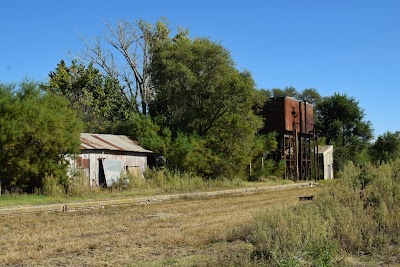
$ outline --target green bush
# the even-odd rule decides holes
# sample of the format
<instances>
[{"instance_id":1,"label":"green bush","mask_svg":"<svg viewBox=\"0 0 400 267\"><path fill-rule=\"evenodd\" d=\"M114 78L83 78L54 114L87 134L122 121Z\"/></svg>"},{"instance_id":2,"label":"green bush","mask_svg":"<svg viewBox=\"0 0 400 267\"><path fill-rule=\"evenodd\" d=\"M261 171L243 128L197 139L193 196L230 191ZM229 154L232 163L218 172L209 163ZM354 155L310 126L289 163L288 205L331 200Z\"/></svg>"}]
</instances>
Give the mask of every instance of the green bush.
<instances>
[{"instance_id":1,"label":"green bush","mask_svg":"<svg viewBox=\"0 0 400 267\"><path fill-rule=\"evenodd\" d=\"M250 179L251 180L255 181L260 180L274 176L282 178L283 177L282 173L280 169L280 163L276 164L275 160L269 159L263 161L259 159L253 162L252 163L252 171Z\"/></svg>"},{"instance_id":2,"label":"green bush","mask_svg":"<svg viewBox=\"0 0 400 267\"><path fill-rule=\"evenodd\" d=\"M35 188L43 188L46 176L58 180L57 184L67 187L68 183L67 171L68 163L65 159L66 155L76 153L79 149L79 135L82 130L82 124L77 117L76 112L69 107L67 101L61 97L41 91L35 82L25 81L18 86L0 84L0 179L4 190L12 191L18 189L31 194Z\"/></svg>"}]
</instances>

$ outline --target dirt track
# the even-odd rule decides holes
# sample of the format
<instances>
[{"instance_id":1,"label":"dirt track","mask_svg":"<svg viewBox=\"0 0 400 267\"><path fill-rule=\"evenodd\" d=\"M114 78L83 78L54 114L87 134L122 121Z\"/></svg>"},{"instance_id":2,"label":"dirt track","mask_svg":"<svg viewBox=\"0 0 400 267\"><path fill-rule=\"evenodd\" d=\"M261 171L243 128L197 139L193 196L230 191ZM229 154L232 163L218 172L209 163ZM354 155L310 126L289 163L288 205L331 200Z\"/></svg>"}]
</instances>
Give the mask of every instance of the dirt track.
<instances>
[{"instance_id":1,"label":"dirt track","mask_svg":"<svg viewBox=\"0 0 400 267\"><path fill-rule=\"evenodd\" d=\"M309 182L303 183L295 183L291 184L270 186L254 187L225 190L204 192L184 193L180 194L160 195L146 197L124 198L106 200L102 200L86 202L77 202L62 204L35 205L33 206L21 206L0 208L0 215L5 215L42 212L55 211L61 211L65 212L70 211L74 211L84 209L103 208L107 206L129 205L140 204L145 204L157 202L168 201L178 199L184 199L203 198L230 195L251 194L268 191L284 190L287 189L296 188L313 187L318 185L317 183Z\"/></svg>"}]
</instances>

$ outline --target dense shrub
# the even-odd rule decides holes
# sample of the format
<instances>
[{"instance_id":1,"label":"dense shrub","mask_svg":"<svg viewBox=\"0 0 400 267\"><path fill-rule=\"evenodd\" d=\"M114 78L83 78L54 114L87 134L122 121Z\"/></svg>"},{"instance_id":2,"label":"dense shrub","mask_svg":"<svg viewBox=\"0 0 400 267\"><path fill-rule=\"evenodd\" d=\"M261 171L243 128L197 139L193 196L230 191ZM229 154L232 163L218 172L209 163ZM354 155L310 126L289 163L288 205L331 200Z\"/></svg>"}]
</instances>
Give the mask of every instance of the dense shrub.
<instances>
[{"instance_id":1,"label":"dense shrub","mask_svg":"<svg viewBox=\"0 0 400 267\"><path fill-rule=\"evenodd\" d=\"M337 253L355 255L372 254L384 251L393 244L400 244L400 159L387 164L376 166L368 165L361 167L357 167L350 163L338 174L339 179L320 194L314 202L309 204L285 207L279 210L269 211L259 216L251 227L250 239L255 248L254 253L255 257L263 259L275 266L300 266L305 262L315 266L330 266L334 260Z\"/></svg>"},{"instance_id":2,"label":"dense shrub","mask_svg":"<svg viewBox=\"0 0 400 267\"><path fill-rule=\"evenodd\" d=\"M47 184L54 189L58 183L65 188L69 185L69 180L66 174L68 164L65 158L66 154L71 154L79 150L79 135L82 129L82 123L78 120L75 112L68 107L68 102L61 97L41 91L36 83L26 81L17 86L0 84L0 181L4 190L11 192L16 189L26 192L33 192L35 188L41 188L44 184L45 178L50 179ZM56 184L54 188L51 181L55 179Z\"/></svg>"}]
</instances>

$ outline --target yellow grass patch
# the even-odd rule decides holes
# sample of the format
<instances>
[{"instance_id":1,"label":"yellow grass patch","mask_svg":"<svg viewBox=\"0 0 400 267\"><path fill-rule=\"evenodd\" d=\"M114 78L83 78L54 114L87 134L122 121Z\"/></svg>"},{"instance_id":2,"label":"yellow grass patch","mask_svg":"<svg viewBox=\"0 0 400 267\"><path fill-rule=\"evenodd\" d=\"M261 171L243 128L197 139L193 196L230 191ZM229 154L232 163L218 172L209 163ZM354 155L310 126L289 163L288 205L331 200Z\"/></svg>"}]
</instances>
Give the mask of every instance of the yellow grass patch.
<instances>
[{"instance_id":1,"label":"yellow grass patch","mask_svg":"<svg viewBox=\"0 0 400 267\"><path fill-rule=\"evenodd\" d=\"M0 258L0 264L23 266L115 266L172 265L185 264L192 261L198 262L207 258L215 259L226 256L231 249L244 252L249 244L237 242L227 243L233 231L239 231L252 220L254 215L266 209L298 202L299 196L317 194L321 189L317 187L278 191L272 191L256 194L200 199L175 200L166 202L134 206L108 207L101 209L63 213L59 212L53 213L30 214L2 217L0 223L1 234L0 245L2 251Z\"/></svg>"}]
</instances>

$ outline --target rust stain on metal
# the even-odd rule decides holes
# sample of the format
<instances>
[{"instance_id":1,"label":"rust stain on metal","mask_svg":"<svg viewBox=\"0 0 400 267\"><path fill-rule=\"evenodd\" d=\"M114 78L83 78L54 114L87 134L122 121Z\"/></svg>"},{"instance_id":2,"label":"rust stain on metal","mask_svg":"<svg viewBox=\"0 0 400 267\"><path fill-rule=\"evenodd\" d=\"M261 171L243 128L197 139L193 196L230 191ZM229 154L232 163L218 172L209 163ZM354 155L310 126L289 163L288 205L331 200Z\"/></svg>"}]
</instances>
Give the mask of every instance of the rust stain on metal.
<instances>
[{"instance_id":1,"label":"rust stain on metal","mask_svg":"<svg viewBox=\"0 0 400 267\"><path fill-rule=\"evenodd\" d=\"M117 148L117 150L124 151L126 150L121 147L117 146L117 145L107 141L108 140L106 140L102 138L97 135L91 135L95 138L113 147Z\"/></svg>"},{"instance_id":2,"label":"rust stain on metal","mask_svg":"<svg viewBox=\"0 0 400 267\"><path fill-rule=\"evenodd\" d=\"M75 162L76 162L76 166L79 168L83 168L85 169L89 168L89 159L85 159L81 157L76 157Z\"/></svg>"},{"instance_id":3,"label":"rust stain on metal","mask_svg":"<svg viewBox=\"0 0 400 267\"><path fill-rule=\"evenodd\" d=\"M81 144L80 148L82 149L86 149L90 148L95 149L96 147L95 145L90 142L90 141L85 138L84 139L81 135L80 141L81 139Z\"/></svg>"},{"instance_id":4,"label":"rust stain on metal","mask_svg":"<svg viewBox=\"0 0 400 267\"><path fill-rule=\"evenodd\" d=\"M81 143L81 147L80 145L81 150L105 150L127 152L152 153L154 152L150 151L143 148L139 146L137 141L132 139L127 136L123 135L101 134L82 133L80 137Z\"/></svg>"},{"instance_id":5,"label":"rust stain on metal","mask_svg":"<svg viewBox=\"0 0 400 267\"><path fill-rule=\"evenodd\" d=\"M281 134L288 132L292 132L296 129L297 133L311 134L314 128L314 115L313 106L308 103L302 102L290 97L277 97L275 98L271 98L266 104L263 112L263 116L266 120L264 131L269 132L275 131Z\"/></svg>"}]
</instances>

